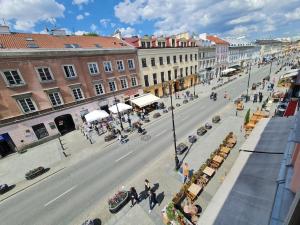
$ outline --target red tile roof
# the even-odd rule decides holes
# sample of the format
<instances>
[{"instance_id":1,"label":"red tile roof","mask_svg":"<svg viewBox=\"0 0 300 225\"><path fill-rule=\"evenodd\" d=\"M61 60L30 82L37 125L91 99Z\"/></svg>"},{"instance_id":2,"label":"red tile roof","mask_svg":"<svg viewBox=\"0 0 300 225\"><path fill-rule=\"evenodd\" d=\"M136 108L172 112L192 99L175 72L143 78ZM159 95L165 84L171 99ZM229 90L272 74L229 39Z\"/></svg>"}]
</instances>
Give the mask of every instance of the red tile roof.
<instances>
[{"instance_id":1,"label":"red tile roof","mask_svg":"<svg viewBox=\"0 0 300 225\"><path fill-rule=\"evenodd\" d=\"M211 41L216 43L217 44L225 44L229 45L229 43L223 40L216 36L209 35L208 34L206 38Z\"/></svg>"},{"instance_id":2,"label":"red tile roof","mask_svg":"<svg viewBox=\"0 0 300 225\"><path fill-rule=\"evenodd\" d=\"M128 38L123 38L124 41L137 48L139 47L139 39L141 38L137 37L132 37Z\"/></svg>"},{"instance_id":3,"label":"red tile roof","mask_svg":"<svg viewBox=\"0 0 300 225\"><path fill-rule=\"evenodd\" d=\"M0 34L0 48L13 49L24 49L24 48L28 49L28 44L36 44L39 48L56 49L60 49L65 48L65 44L77 44L81 48L99 48L97 47L106 48L125 48L129 46L126 42L113 37L95 36L56 36L45 34L35 34L15 33L10 34Z\"/></svg>"}]
</instances>

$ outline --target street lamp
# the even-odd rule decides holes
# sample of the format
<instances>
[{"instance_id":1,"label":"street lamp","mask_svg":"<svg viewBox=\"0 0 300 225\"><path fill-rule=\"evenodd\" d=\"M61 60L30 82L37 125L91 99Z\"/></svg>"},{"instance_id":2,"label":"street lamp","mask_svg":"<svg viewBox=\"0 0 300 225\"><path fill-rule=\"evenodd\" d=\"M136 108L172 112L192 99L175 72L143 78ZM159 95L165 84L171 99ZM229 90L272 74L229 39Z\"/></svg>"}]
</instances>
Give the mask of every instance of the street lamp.
<instances>
[{"instance_id":1,"label":"street lamp","mask_svg":"<svg viewBox=\"0 0 300 225\"><path fill-rule=\"evenodd\" d=\"M196 77L194 77L194 86L193 84L194 88L194 98L195 96L195 89L196 81Z\"/></svg>"},{"instance_id":2,"label":"street lamp","mask_svg":"<svg viewBox=\"0 0 300 225\"><path fill-rule=\"evenodd\" d=\"M176 136L175 127L174 116L173 107L172 92L172 87L170 82L169 84L169 92L171 103L171 108L172 118L173 134L174 147L175 159L175 170L177 171L179 168L179 161L176 150Z\"/></svg>"},{"instance_id":3,"label":"street lamp","mask_svg":"<svg viewBox=\"0 0 300 225\"><path fill-rule=\"evenodd\" d=\"M269 77L271 74L272 66L272 62L274 61L271 61L269 73Z\"/></svg>"},{"instance_id":4,"label":"street lamp","mask_svg":"<svg viewBox=\"0 0 300 225\"><path fill-rule=\"evenodd\" d=\"M115 94L115 88L113 92L113 93L115 105L116 105L118 115L120 123L121 128L122 132L124 130L122 121L118 106L118 105Z\"/></svg>"},{"instance_id":5,"label":"street lamp","mask_svg":"<svg viewBox=\"0 0 300 225\"><path fill-rule=\"evenodd\" d=\"M246 102L248 102L249 96L248 98L248 93L250 81L251 65L251 62L250 64L250 68L248 63L249 70L248 77L247 90L246 98ZM248 71L248 68L247 69Z\"/></svg>"}]
</instances>

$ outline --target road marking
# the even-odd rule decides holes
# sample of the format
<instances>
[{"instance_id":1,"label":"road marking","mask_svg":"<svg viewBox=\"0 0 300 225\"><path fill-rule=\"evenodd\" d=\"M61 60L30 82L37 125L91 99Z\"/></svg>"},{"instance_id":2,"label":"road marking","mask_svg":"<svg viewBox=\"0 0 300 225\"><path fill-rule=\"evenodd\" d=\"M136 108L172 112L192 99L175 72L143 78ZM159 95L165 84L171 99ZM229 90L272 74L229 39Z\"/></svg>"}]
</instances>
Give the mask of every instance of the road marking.
<instances>
[{"instance_id":1,"label":"road marking","mask_svg":"<svg viewBox=\"0 0 300 225\"><path fill-rule=\"evenodd\" d=\"M77 186L78 185L74 186L63 193L50 201L45 204L44 207L46 207L61 197L70 192L77 187Z\"/></svg>"},{"instance_id":2,"label":"road marking","mask_svg":"<svg viewBox=\"0 0 300 225\"><path fill-rule=\"evenodd\" d=\"M165 128L164 130L154 136L156 137L161 135L167 131Z\"/></svg>"},{"instance_id":3,"label":"road marking","mask_svg":"<svg viewBox=\"0 0 300 225\"><path fill-rule=\"evenodd\" d=\"M129 152L123 156L116 160L114 161L117 162L123 159L132 153L134 152L132 151Z\"/></svg>"}]
</instances>

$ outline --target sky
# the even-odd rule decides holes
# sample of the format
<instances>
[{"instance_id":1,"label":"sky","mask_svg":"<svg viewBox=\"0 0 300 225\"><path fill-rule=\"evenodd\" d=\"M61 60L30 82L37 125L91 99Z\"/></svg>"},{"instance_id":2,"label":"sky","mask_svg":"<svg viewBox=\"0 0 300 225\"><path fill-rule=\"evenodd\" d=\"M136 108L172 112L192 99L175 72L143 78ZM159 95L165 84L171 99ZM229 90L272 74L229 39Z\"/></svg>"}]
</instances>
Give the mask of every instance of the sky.
<instances>
[{"instance_id":1,"label":"sky","mask_svg":"<svg viewBox=\"0 0 300 225\"><path fill-rule=\"evenodd\" d=\"M33 33L46 33L46 29L61 28L66 30L68 34L82 35L83 33L94 32L100 35L112 35L115 30L119 29L123 36L142 35L168 35L177 34L185 31L196 34L205 33L214 34L224 37L245 37L252 39L300 36L300 0L0 0L0 23L9 25L11 31Z\"/></svg>"}]
</instances>

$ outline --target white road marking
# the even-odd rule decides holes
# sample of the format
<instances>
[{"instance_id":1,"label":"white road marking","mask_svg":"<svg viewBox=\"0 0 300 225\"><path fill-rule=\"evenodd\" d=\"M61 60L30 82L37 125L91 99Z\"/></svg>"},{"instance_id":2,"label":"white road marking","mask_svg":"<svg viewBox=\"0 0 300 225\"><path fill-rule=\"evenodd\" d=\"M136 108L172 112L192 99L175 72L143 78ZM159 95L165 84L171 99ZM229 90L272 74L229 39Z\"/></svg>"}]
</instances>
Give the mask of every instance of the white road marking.
<instances>
[{"instance_id":1,"label":"white road marking","mask_svg":"<svg viewBox=\"0 0 300 225\"><path fill-rule=\"evenodd\" d=\"M61 197L70 192L77 187L77 186L78 185L74 186L63 193L50 201L45 204L44 207L46 207Z\"/></svg>"},{"instance_id":2,"label":"white road marking","mask_svg":"<svg viewBox=\"0 0 300 225\"><path fill-rule=\"evenodd\" d=\"M134 152L132 151L129 152L123 156L116 160L114 161L117 162L123 159L132 153Z\"/></svg>"},{"instance_id":3,"label":"white road marking","mask_svg":"<svg viewBox=\"0 0 300 225\"><path fill-rule=\"evenodd\" d=\"M161 135L167 131L165 128L164 130L154 136L156 137Z\"/></svg>"}]
</instances>

